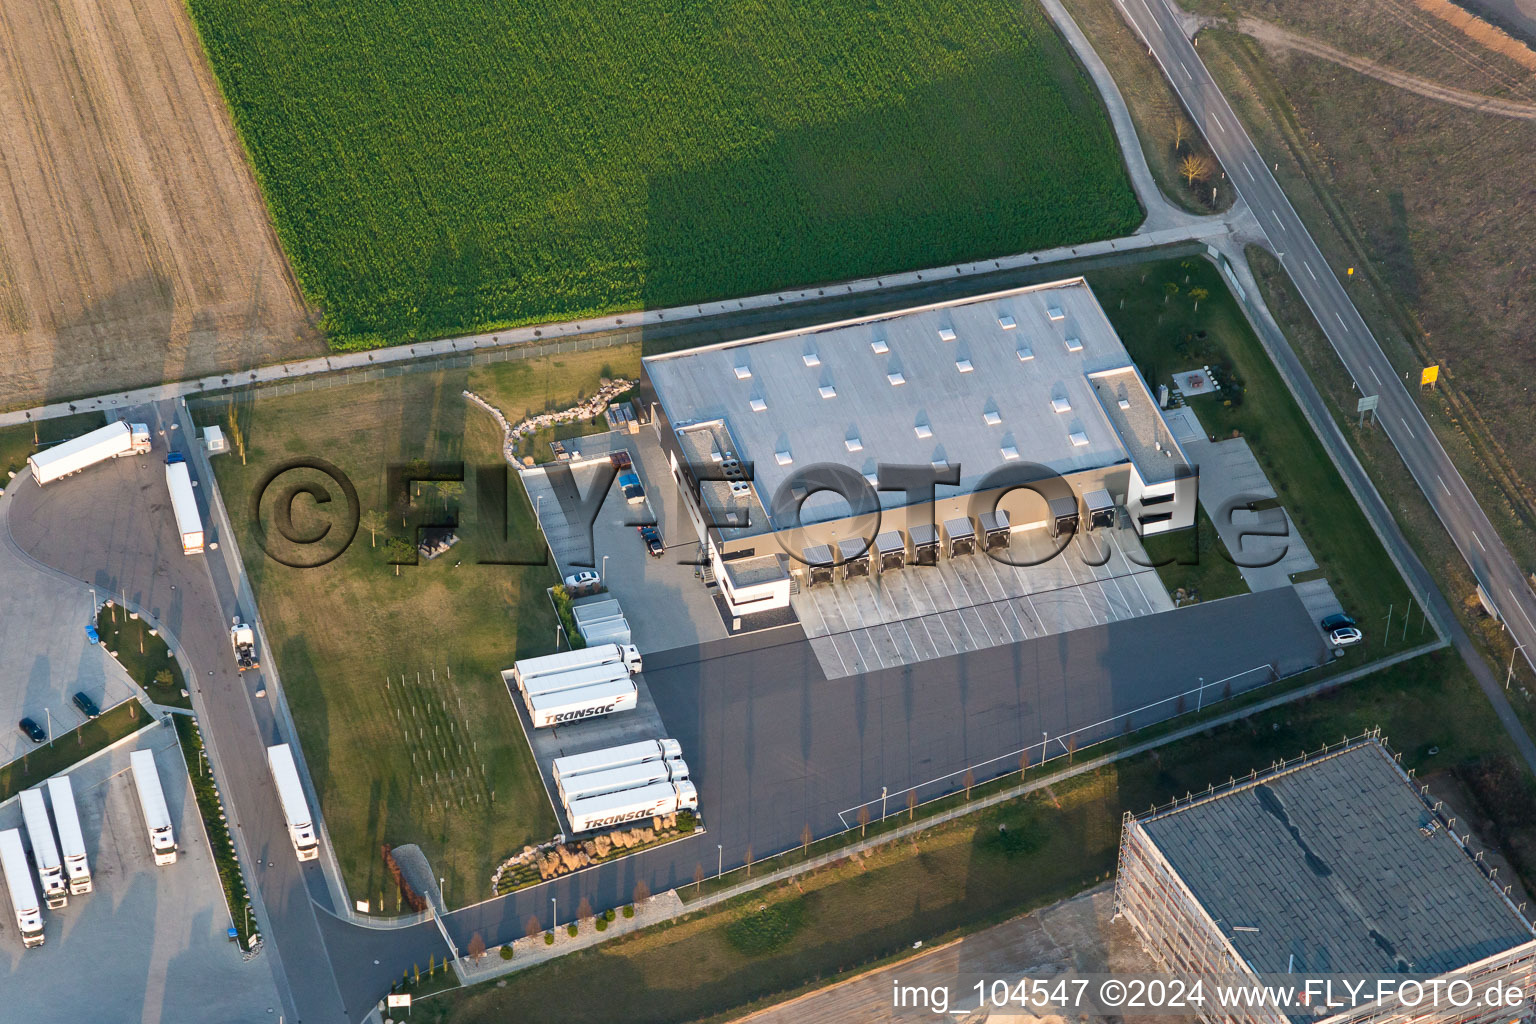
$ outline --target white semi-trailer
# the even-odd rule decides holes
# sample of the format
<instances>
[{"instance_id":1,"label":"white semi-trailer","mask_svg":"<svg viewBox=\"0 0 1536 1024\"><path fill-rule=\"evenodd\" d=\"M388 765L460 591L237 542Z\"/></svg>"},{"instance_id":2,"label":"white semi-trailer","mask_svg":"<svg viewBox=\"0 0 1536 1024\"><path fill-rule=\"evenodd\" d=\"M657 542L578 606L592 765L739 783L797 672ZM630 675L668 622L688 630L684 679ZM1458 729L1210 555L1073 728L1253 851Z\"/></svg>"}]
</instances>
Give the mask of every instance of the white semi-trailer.
<instances>
[{"instance_id":1,"label":"white semi-trailer","mask_svg":"<svg viewBox=\"0 0 1536 1024\"><path fill-rule=\"evenodd\" d=\"M534 726L538 728L562 725L588 718L634 709L637 703L637 687L631 678L579 689L532 696L525 701Z\"/></svg>"},{"instance_id":2,"label":"white semi-trailer","mask_svg":"<svg viewBox=\"0 0 1536 1024\"><path fill-rule=\"evenodd\" d=\"M568 810L573 802L600 795L640 789L662 782L677 782L689 779L689 771L685 762L680 760L655 760L627 766L572 776L556 782L563 802Z\"/></svg>"},{"instance_id":3,"label":"white semi-trailer","mask_svg":"<svg viewBox=\"0 0 1536 1024\"><path fill-rule=\"evenodd\" d=\"M131 772L138 796L141 811L148 833L151 852L156 865L168 865L176 862L177 852L172 825L152 752L147 750L135 750L130 755Z\"/></svg>"},{"instance_id":4,"label":"white semi-trailer","mask_svg":"<svg viewBox=\"0 0 1536 1024\"><path fill-rule=\"evenodd\" d=\"M0 830L0 867L3 871L18 929L25 947L34 947L43 944L44 938L40 907L29 869L19 829Z\"/></svg>"},{"instance_id":5,"label":"white semi-trailer","mask_svg":"<svg viewBox=\"0 0 1536 1024\"><path fill-rule=\"evenodd\" d=\"M557 783L576 775L618 768L653 760L678 759L682 757L681 745L675 739L666 738L636 742L557 758L552 763L552 770Z\"/></svg>"},{"instance_id":6,"label":"white semi-trailer","mask_svg":"<svg viewBox=\"0 0 1536 1024\"><path fill-rule=\"evenodd\" d=\"M85 844L69 777L65 775L49 779L47 783L54 819L57 827L70 894L78 895L91 892L93 887Z\"/></svg>"},{"instance_id":7,"label":"white semi-trailer","mask_svg":"<svg viewBox=\"0 0 1536 1024\"><path fill-rule=\"evenodd\" d=\"M697 809L697 793L691 782L681 781L660 783L640 789L601 795L572 802L568 809L573 832L583 832L679 811Z\"/></svg>"},{"instance_id":8,"label":"white semi-trailer","mask_svg":"<svg viewBox=\"0 0 1536 1024\"><path fill-rule=\"evenodd\" d=\"M29 457L28 462L35 480L42 485L72 474L106 460L147 453L151 450L151 439L148 425L114 422L91 432L61 443Z\"/></svg>"},{"instance_id":9,"label":"white semi-trailer","mask_svg":"<svg viewBox=\"0 0 1536 1024\"><path fill-rule=\"evenodd\" d=\"M299 860L306 861L318 858L318 838L291 749L286 743L267 747L269 766L274 779L290 835Z\"/></svg>"},{"instance_id":10,"label":"white semi-trailer","mask_svg":"<svg viewBox=\"0 0 1536 1024\"><path fill-rule=\"evenodd\" d=\"M204 549L204 530L185 457L179 453L172 453L166 460L166 478L174 515L185 554L201 553Z\"/></svg>"},{"instance_id":11,"label":"white semi-trailer","mask_svg":"<svg viewBox=\"0 0 1536 1024\"><path fill-rule=\"evenodd\" d=\"M60 909L68 904L68 892L63 865L56 843L41 789L34 788L21 791L20 803L26 828L43 893L43 897L50 909Z\"/></svg>"},{"instance_id":12,"label":"white semi-trailer","mask_svg":"<svg viewBox=\"0 0 1536 1024\"><path fill-rule=\"evenodd\" d=\"M526 691L529 680L541 675L563 673L568 671L616 662L623 663L631 674L641 672L641 658L637 648L633 645L603 644L590 647L517 661L513 666L514 680Z\"/></svg>"},{"instance_id":13,"label":"white semi-trailer","mask_svg":"<svg viewBox=\"0 0 1536 1024\"><path fill-rule=\"evenodd\" d=\"M605 664L575 669L566 672L545 674L528 679L522 690L525 697L530 697L628 680L631 675L622 663L613 662Z\"/></svg>"}]
</instances>

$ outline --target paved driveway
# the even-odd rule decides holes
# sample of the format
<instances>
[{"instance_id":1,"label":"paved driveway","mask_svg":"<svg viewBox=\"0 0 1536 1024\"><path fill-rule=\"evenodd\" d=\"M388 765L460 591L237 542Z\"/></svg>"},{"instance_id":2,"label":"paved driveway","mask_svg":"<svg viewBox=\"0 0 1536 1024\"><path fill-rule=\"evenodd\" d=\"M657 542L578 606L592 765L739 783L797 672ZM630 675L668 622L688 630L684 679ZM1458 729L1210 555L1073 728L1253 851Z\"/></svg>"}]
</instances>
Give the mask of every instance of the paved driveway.
<instances>
[{"instance_id":1,"label":"paved driveway","mask_svg":"<svg viewBox=\"0 0 1536 1024\"><path fill-rule=\"evenodd\" d=\"M25 715L47 729L50 722L55 736L86 721L69 699L75 692L84 691L103 709L136 695L137 689L124 671L99 645L89 644L83 627L95 617L90 588L42 570L15 549L0 522L0 763L9 762L34 746L20 733L16 723ZM81 477L51 484L63 493ZM12 489L36 487L29 478Z\"/></svg>"},{"instance_id":2,"label":"paved driveway","mask_svg":"<svg viewBox=\"0 0 1536 1024\"><path fill-rule=\"evenodd\" d=\"M143 729L134 740L75 767L70 774L93 875L94 892L70 897L67 908L44 911L45 944L24 951L11 921L0 930L0 992L4 993L3 1019L70 1024L133 1020L153 1024L213 1021L250 1022L274 1020L280 1010L270 955L246 961L225 934L229 919L217 870L202 829L174 731L166 724ZM153 864L127 764L133 749L153 749L179 848L177 863L161 868ZM0 828L16 827L20 819L18 799L0 806Z\"/></svg>"}]
</instances>

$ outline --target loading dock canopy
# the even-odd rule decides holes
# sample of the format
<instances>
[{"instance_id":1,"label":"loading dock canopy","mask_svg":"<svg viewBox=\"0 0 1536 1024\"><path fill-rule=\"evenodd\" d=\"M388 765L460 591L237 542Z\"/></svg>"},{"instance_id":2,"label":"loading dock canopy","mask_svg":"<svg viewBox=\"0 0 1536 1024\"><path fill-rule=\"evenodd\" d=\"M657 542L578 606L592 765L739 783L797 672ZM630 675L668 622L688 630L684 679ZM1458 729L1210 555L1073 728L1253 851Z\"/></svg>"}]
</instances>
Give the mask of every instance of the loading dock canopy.
<instances>
[{"instance_id":1,"label":"loading dock canopy","mask_svg":"<svg viewBox=\"0 0 1536 1024\"><path fill-rule=\"evenodd\" d=\"M906 563L906 546L903 534L899 531L885 531L876 536L874 547L878 557L880 570L901 569Z\"/></svg>"},{"instance_id":2,"label":"loading dock canopy","mask_svg":"<svg viewBox=\"0 0 1536 1024\"><path fill-rule=\"evenodd\" d=\"M809 570L811 584L831 581L833 577L833 570L834 560L831 548L825 545L810 545L803 550L803 556Z\"/></svg>"},{"instance_id":3,"label":"loading dock canopy","mask_svg":"<svg viewBox=\"0 0 1536 1024\"><path fill-rule=\"evenodd\" d=\"M999 509L981 513L978 519L984 538L985 549L991 549L1008 546L1011 536L1010 520L1006 510Z\"/></svg>"},{"instance_id":4,"label":"loading dock canopy","mask_svg":"<svg viewBox=\"0 0 1536 1024\"><path fill-rule=\"evenodd\" d=\"M930 524L917 524L909 527L908 534L912 543L912 562L918 565L937 565L939 543L936 528Z\"/></svg>"},{"instance_id":5,"label":"loading dock canopy","mask_svg":"<svg viewBox=\"0 0 1536 1024\"><path fill-rule=\"evenodd\" d=\"M959 517L944 521L943 526L944 534L947 539L947 553L952 556L974 553L976 542L974 530L969 517Z\"/></svg>"},{"instance_id":6,"label":"loading dock canopy","mask_svg":"<svg viewBox=\"0 0 1536 1024\"><path fill-rule=\"evenodd\" d=\"M861 537L843 539L838 542L839 551L842 557L842 572L845 579L860 576L868 576L870 572L871 549L869 544Z\"/></svg>"},{"instance_id":7,"label":"loading dock canopy","mask_svg":"<svg viewBox=\"0 0 1536 1024\"><path fill-rule=\"evenodd\" d=\"M1079 506L1075 496L1068 495L1049 499L1048 504L1052 536L1056 536L1063 532L1075 530L1079 523Z\"/></svg>"},{"instance_id":8,"label":"loading dock canopy","mask_svg":"<svg viewBox=\"0 0 1536 1024\"><path fill-rule=\"evenodd\" d=\"M1113 500L1107 490L1100 489L1084 493L1083 499L1088 511L1090 529L1113 526L1116 514Z\"/></svg>"}]
</instances>

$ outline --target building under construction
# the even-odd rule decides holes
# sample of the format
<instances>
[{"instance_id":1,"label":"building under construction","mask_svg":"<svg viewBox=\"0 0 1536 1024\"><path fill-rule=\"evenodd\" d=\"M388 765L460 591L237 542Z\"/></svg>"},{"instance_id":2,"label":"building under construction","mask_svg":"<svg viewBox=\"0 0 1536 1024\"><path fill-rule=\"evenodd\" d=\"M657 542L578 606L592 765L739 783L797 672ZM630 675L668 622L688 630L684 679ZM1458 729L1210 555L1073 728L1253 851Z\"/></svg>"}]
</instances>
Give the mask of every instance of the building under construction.
<instances>
[{"instance_id":1,"label":"building under construction","mask_svg":"<svg viewBox=\"0 0 1536 1024\"><path fill-rule=\"evenodd\" d=\"M1124 820L1115 905L1153 956L1174 975L1243 978L1340 975L1426 979L1450 977L1469 980L1478 993L1497 981L1522 988L1528 997L1520 1007L1408 1005L1395 997L1330 1013L1322 1006L1233 1012L1207 1006L1206 1020L1287 1024L1298 1021L1357 1024L1414 1021L1420 1024L1489 1024L1530 1019L1529 995L1536 986L1536 939L1521 894L1470 848L1467 832L1400 764L1376 733L1313 754Z\"/></svg>"}]
</instances>

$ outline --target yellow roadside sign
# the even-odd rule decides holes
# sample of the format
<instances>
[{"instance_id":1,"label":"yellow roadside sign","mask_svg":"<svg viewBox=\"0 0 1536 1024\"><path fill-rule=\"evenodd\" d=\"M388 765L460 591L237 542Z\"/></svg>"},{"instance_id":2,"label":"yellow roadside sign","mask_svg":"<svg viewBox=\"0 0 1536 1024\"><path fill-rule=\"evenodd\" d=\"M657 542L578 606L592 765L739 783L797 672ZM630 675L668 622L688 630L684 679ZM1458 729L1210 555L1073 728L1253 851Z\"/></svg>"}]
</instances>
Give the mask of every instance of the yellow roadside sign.
<instances>
[{"instance_id":1,"label":"yellow roadside sign","mask_svg":"<svg viewBox=\"0 0 1536 1024\"><path fill-rule=\"evenodd\" d=\"M1354 272L1354 268L1350 266L1347 270L1347 276L1353 276Z\"/></svg>"},{"instance_id":2,"label":"yellow roadside sign","mask_svg":"<svg viewBox=\"0 0 1536 1024\"><path fill-rule=\"evenodd\" d=\"M1421 387L1431 385L1436 383L1438 379L1440 368L1438 364L1424 367L1421 373Z\"/></svg>"}]
</instances>

